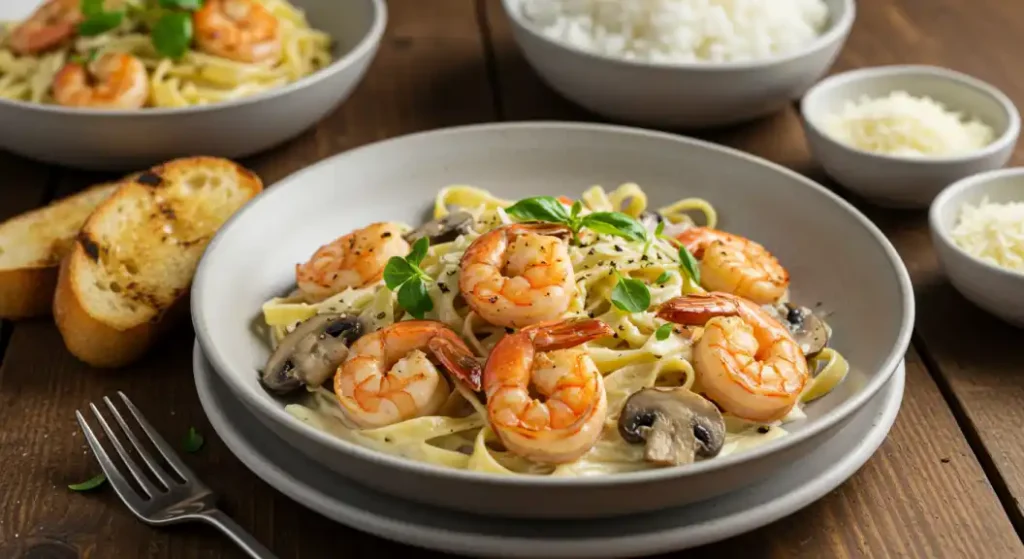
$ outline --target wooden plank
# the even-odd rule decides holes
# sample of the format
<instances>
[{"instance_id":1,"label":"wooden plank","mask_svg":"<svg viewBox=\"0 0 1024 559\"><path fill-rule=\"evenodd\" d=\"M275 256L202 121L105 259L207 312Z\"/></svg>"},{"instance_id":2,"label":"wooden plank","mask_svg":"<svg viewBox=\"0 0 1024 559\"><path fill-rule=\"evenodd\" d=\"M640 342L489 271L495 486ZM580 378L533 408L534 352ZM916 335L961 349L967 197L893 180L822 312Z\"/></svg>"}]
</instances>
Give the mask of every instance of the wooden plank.
<instances>
[{"instance_id":1,"label":"wooden plank","mask_svg":"<svg viewBox=\"0 0 1024 559\"><path fill-rule=\"evenodd\" d=\"M198 454L183 456L206 483L217 490L228 513L282 557L318 557L328 553L373 557L405 548L346 529L309 512L270 489L239 463L216 437L201 411L192 381L191 366L192 330L185 324L143 362L122 371L93 371L75 360L63 349L58 332L47 319L20 324L12 336L8 358L0 371L0 426L0 460L6 469L0 485L0 557L60 556L186 558L242 557L235 547L212 529L194 526L155 531L134 519L109 488L90 494L75 494L65 486L92 477L99 469L85 449L73 412L120 389L131 397L168 441L180 441L192 425L207 437L207 444ZM365 143L400 134L494 118L481 41L473 5L461 0L391 0L389 28L377 58L354 97L315 129L285 146L245 161L269 183L325 157ZM63 193L106 178L101 175L75 173L60 185Z\"/></svg>"},{"instance_id":2,"label":"wooden plank","mask_svg":"<svg viewBox=\"0 0 1024 559\"><path fill-rule=\"evenodd\" d=\"M911 351L908 384L903 410L887 443L865 468L833 494L793 517L734 541L709 547L708 555L730 550L769 549L768 555L835 556L1021 556L1021 545L982 470L935 385L926 375L917 354ZM967 317L935 314L940 309L963 306L947 286L938 293L928 290L927 274L936 275L925 218L920 213L879 211L837 189L884 228L901 253L913 275L917 292L920 336L935 336L932 330L945 332L943 352L959 351L957 363L963 383L1002 378L1001 384L968 398L966 386L954 391L960 402L970 401L988 412L975 411L971 419L992 418L980 434L990 449L1004 439L1003 447L1017 444L1009 432L1024 412L979 404L1020 401L1019 389L1007 366L993 366L994 362L1020 364L1021 356L1011 357L1009 334L995 335L995 341L972 335L970 344L953 339L964 329L948 328L949 324L991 324L976 311ZM995 40L984 31L996 19L959 1L946 2L940 11L933 3L915 0L884 2L877 0L858 3L859 21L836 69L899 62L940 63L962 70L981 68L990 50L980 46ZM488 30L497 67L498 96L506 119L603 120L563 100L541 83L517 50L499 0L484 0ZM742 126L700 133L701 137L765 157L830 184L810 159L796 111L792 109ZM991 68L975 74L998 83L1003 73ZM940 365L940 382L956 381L949 365ZM993 400L992 392L1009 383L1017 387ZM981 356L968 356L968 348L992 348ZM957 19L946 12L955 6L965 10ZM901 35L895 24L918 30ZM956 46L949 46L944 38L957 35ZM876 506L884 498L894 499L884 507ZM1006 459L1019 469L1021 460ZM973 534L962 539L948 534ZM934 446L939 439L950 447ZM930 352L935 344L924 342ZM997 490L1003 481L994 479ZM979 513L987 520L977 522ZM1000 424L993 420L1002 413Z\"/></svg>"}]
</instances>

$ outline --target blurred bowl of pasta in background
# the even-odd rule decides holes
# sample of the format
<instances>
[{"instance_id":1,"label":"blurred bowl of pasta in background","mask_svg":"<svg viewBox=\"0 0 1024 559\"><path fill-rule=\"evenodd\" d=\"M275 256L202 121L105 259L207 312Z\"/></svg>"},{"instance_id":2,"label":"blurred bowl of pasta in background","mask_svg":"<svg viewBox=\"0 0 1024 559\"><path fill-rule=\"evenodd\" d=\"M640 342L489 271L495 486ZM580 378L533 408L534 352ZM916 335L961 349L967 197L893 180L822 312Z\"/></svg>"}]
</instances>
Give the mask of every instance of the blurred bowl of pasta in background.
<instances>
[{"instance_id":1,"label":"blurred bowl of pasta in background","mask_svg":"<svg viewBox=\"0 0 1024 559\"><path fill-rule=\"evenodd\" d=\"M298 136L344 102L361 81L376 54L388 20L384 0L207 0L201 9L165 8L169 4L139 0L126 0L118 10L86 0L5 0L0 6L0 82L0 148L39 161L90 170L129 171L177 157L199 154L232 158L247 157ZM241 36L238 20L257 29ZM47 22L42 29L17 24L29 21Z\"/></svg>"},{"instance_id":2,"label":"blurred bowl of pasta in background","mask_svg":"<svg viewBox=\"0 0 1024 559\"><path fill-rule=\"evenodd\" d=\"M803 458L841 429L887 383L906 352L914 320L914 300L907 270L884 235L851 205L803 176L742 152L675 135L617 126L558 123L508 123L468 126L410 135L347 151L286 178L242 209L218 232L202 258L191 291L192 319L200 346L233 394L270 430L337 474L404 499L483 514L514 517L608 517L685 505L741 489ZM461 282L480 270L464 263L474 232L460 209L490 204L497 221L513 201L544 195L568 217L570 205L592 229L567 248L582 303L568 313L590 324L602 320L611 330L586 348L601 376L608 414L593 448L540 465L526 454L491 449L486 429L500 429L476 401L471 408L425 413L397 423L357 415L362 431L343 421L355 404L339 403L347 382L341 368L320 361L348 337L365 348L379 328L407 325L400 312L415 305L385 268L386 287L371 279L367 287L339 290L315 307L287 297L296 289L308 290L316 279L296 267L352 276L330 261L343 242L377 258L415 253L394 230L402 224L431 237L419 260L433 305L423 316L456 332L479 358L493 358L513 330L485 306L471 312L457 300L496 303L499 297L468 291ZM710 379L690 366L685 331L662 331L653 312L681 294L700 292L683 281L681 253L661 237L594 239L600 213L618 208L665 235L698 223L763 243L788 271L788 301L815 310L801 318L777 318L809 327L817 319L832 332L818 350L798 348L816 374L789 391L791 410L754 424L718 425L715 409L695 391L710 390ZM652 386L692 389L687 405L708 415L707 440L727 441L708 458L671 465L646 458L644 445L622 442L623 417L644 423L643 398L626 400ZM647 279L649 301L626 313L612 306L619 288L597 283L619 275ZM478 394L455 379L446 402L474 402ZM526 310L547 310L553 299L542 296ZM681 421L698 421L693 414L674 407ZM295 328L280 342L276 331ZM402 308L394 308L395 289Z\"/></svg>"}]
</instances>

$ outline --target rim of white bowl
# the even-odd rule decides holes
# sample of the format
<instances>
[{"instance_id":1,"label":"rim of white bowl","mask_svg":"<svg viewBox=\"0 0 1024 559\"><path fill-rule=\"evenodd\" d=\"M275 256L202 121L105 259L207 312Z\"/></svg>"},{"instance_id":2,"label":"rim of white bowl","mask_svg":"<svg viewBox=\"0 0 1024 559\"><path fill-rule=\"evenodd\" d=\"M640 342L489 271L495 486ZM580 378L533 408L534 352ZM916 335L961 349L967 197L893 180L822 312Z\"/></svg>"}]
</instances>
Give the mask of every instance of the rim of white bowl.
<instances>
[{"instance_id":1,"label":"rim of white bowl","mask_svg":"<svg viewBox=\"0 0 1024 559\"><path fill-rule=\"evenodd\" d=\"M632 67L640 67L665 70L690 70L714 72L756 69L780 65L806 56L848 36L856 16L855 0L840 0L844 8L842 16L837 22L830 19L829 25L825 32L795 51L781 55L760 59L745 61L707 62L683 62L631 60L591 51L553 39L544 34L517 9L511 5L521 6L523 0L501 0L504 11L515 25L550 45L594 59Z\"/></svg>"},{"instance_id":2,"label":"rim of white bowl","mask_svg":"<svg viewBox=\"0 0 1024 559\"><path fill-rule=\"evenodd\" d=\"M423 475L453 478L474 483L531 486L588 486L648 483L665 479L698 474L752 461L776 452L819 434L852 415L875 395L892 375L908 349L915 319L915 300L909 275L899 254L881 231L854 206L823 186L785 167L739 150L683 136L620 125L547 121L532 121L466 125L409 134L369 144L341 153L298 171L279 181L274 186L302 181L303 173L310 173L320 167L337 164L337 160L359 152L423 136L439 137L469 133L517 129L579 131L601 134L608 133L642 136L697 146L747 160L784 175L823 195L845 210L866 229L886 254L896 274L903 300L902 311L903 319L899 335L871 381L858 393L846 400L804 429L743 452L681 466L603 476L567 477L535 476L504 476L491 473L453 469L386 454L330 435L292 417L268 392L251 398L249 388L240 381L246 375L255 375L255 369L231 363L211 339L202 308L213 308L207 302L204 286L213 282L208 277L208 259L224 237L249 210L264 197L286 196L288 189L268 187L228 220L209 243L198 266L191 289L191 316L196 336L214 369L237 396L250 408L326 447L384 467L401 469Z\"/></svg>"},{"instance_id":3,"label":"rim of white bowl","mask_svg":"<svg viewBox=\"0 0 1024 559\"><path fill-rule=\"evenodd\" d=\"M5 105L22 109L70 116L105 117L133 117L196 114L253 104L285 95L310 86L350 66L379 45L386 29L388 18L387 8L384 0L369 0L373 8L373 20L361 39L354 47L323 69L288 84L249 96L222 102L184 107L146 108L137 110L117 109L87 109L0 98L0 106Z\"/></svg>"},{"instance_id":4,"label":"rim of white bowl","mask_svg":"<svg viewBox=\"0 0 1024 559\"><path fill-rule=\"evenodd\" d=\"M943 226L940 222L940 214L946 206L952 203L953 198L966 191L982 187L992 181L1009 177L1019 178L1024 184L1024 167L1013 167L979 173L959 180L946 187L933 201L929 210L929 226L943 243L958 253L991 272L1015 279L1024 279L1024 272L1008 269L995 265L967 252L954 242L949 233L949 227ZM957 208L953 208L958 212L954 215L954 227L959 218L959 213L963 206ZM1024 203L1024 188L1022 194L1017 202Z\"/></svg>"},{"instance_id":5,"label":"rim of white bowl","mask_svg":"<svg viewBox=\"0 0 1024 559\"><path fill-rule=\"evenodd\" d=\"M1016 142L1020 134L1021 122L1020 114L1012 100L1000 90L991 84L967 74L947 68L930 65L885 65L847 71L829 76L812 87L800 101L800 111L803 122L827 141L848 151L862 155L895 162L925 165L957 163L981 159L1006 148L1008 144ZM856 81L870 81L894 75L918 75L935 77L987 95L998 103L1009 117L1007 127L1000 136L981 149L966 154L951 156L907 157L868 151L837 140L819 126L817 115L809 115L807 107L814 98ZM951 110L964 114L968 112L960 107L946 107Z\"/></svg>"}]
</instances>

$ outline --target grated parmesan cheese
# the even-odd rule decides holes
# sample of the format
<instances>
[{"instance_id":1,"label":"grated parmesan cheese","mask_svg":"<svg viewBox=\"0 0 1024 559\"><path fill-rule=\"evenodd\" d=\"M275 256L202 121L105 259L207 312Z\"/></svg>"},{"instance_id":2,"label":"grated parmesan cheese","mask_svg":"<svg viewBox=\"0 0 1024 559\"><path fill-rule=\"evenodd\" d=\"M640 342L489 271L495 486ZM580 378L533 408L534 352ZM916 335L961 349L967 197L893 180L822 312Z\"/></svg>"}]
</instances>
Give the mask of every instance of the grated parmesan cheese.
<instances>
[{"instance_id":1,"label":"grated parmesan cheese","mask_svg":"<svg viewBox=\"0 0 1024 559\"><path fill-rule=\"evenodd\" d=\"M1019 272L1024 272L1024 202L991 203L986 196L977 206L966 204L961 208L960 219L950 233L954 243L968 253L994 265Z\"/></svg>"},{"instance_id":2,"label":"grated parmesan cheese","mask_svg":"<svg viewBox=\"0 0 1024 559\"><path fill-rule=\"evenodd\" d=\"M824 124L826 132L836 140L850 146L867 151L892 155L916 157L962 155L982 148L995 140L992 128L975 119L967 120L962 114L950 111L940 103L928 97L914 97L903 91L894 91L886 97L878 98L863 97L857 102L847 101L842 110L826 118Z\"/></svg>"}]
</instances>

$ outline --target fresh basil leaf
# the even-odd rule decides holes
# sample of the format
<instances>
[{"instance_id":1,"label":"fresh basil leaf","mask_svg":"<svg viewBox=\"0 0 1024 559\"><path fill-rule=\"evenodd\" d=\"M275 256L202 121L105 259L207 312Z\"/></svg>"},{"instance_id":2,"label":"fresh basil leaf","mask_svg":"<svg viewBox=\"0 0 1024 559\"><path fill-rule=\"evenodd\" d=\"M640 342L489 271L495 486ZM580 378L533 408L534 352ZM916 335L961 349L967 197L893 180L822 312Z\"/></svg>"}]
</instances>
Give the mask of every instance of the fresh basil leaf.
<instances>
[{"instance_id":1,"label":"fresh basil leaf","mask_svg":"<svg viewBox=\"0 0 1024 559\"><path fill-rule=\"evenodd\" d=\"M571 210L571 218L576 218L581 213L582 209L582 202L578 200L573 203Z\"/></svg>"},{"instance_id":2,"label":"fresh basil leaf","mask_svg":"<svg viewBox=\"0 0 1024 559\"><path fill-rule=\"evenodd\" d=\"M153 27L151 33L151 40L156 51L162 56L173 59L178 59L186 53L193 39L193 29L191 16L183 12L171 12L162 16Z\"/></svg>"},{"instance_id":3,"label":"fresh basil leaf","mask_svg":"<svg viewBox=\"0 0 1024 559\"><path fill-rule=\"evenodd\" d=\"M613 235L633 241L642 242L647 239L647 231L637 220L620 212L598 212L582 217L581 222L582 226L586 227L598 233Z\"/></svg>"},{"instance_id":4,"label":"fresh basil leaf","mask_svg":"<svg viewBox=\"0 0 1024 559\"><path fill-rule=\"evenodd\" d=\"M522 199L505 209L506 213L511 216L523 221L544 221L558 223L568 223L570 219L570 214L563 204L554 197L546 196L535 197Z\"/></svg>"},{"instance_id":5,"label":"fresh basil leaf","mask_svg":"<svg viewBox=\"0 0 1024 559\"><path fill-rule=\"evenodd\" d=\"M696 284L700 285L700 272L699 265L696 259L685 246L680 246L679 251L679 257L681 266L693 281Z\"/></svg>"},{"instance_id":6,"label":"fresh basil leaf","mask_svg":"<svg viewBox=\"0 0 1024 559\"><path fill-rule=\"evenodd\" d=\"M105 13L104 0L81 0L79 7L84 16L89 17L100 14Z\"/></svg>"},{"instance_id":7,"label":"fresh basil leaf","mask_svg":"<svg viewBox=\"0 0 1024 559\"><path fill-rule=\"evenodd\" d=\"M400 306L417 319L423 319L426 312L433 310L433 303L430 297L425 284L421 279L417 278L407 282L398 289L398 302Z\"/></svg>"},{"instance_id":8,"label":"fresh basil leaf","mask_svg":"<svg viewBox=\"0 0 1024 559\"><path fill-rule=\"evenodd\" d=\"M634 279L621 276L612 291L611 296L612 303L618 308L624 311L631 312L642 312L647 310L650 305L650 293L648 287L641 281Z\"/></svg>"},{"instance_id":9,"label":"fresh basil leaf","mask_svg":"<svg viewBox=\"0 0 1024 559\"><path fill-rule=\"evenodd\" d=\"M189 431L184 440L183 444L183 448L186 452L191 453L197 452L203 445L205 440L203 436L197 432L194 427L190 427Z\"/></svg>"},{"instance_id":10,"label":"fresh basil leaf","mask_svg":"<svg viewBox=\"0 0 1024 559\"><path fill-rule=\"evenodd\" d=\"M671 273L665 270L655 281L656 284L663 284L671 279Z\"/></svg>"},{"instance_id":11,"label":"fresh basil leaf","mask_svg":"<svg viewBox=\"0 0 1024 559\"><path fill-rule=\"evenodd\" d=\"M659 341L663 341L667 339L671 333L673 329L673 325L670 323L666 323L659 327L655 332L655 338Z\"/></svg>"},{"instance_id":12,"label":"fresh basil leaf","mask_svg":"<svg viewBox=\"0 0 1024 559\"><path fill-rule=\"evenodd\" d=\"M406 257L407 261L414 266L418 266L423 259L427 254L429 246L429 239L425 237L422 237L415 242L412 247L410 252Z\"/></svg>"},{"instance_id":13,"label":"fresh basil leaf","mask_svg":"<svg viewBox=\"0 0 1024 559\"><path fill-rule=\"evenodd\" d=\"M175 9L175 8L193 11L201 8L203 4L203 0L159 0L159 5L164 8Z\"/></svg>"},{"instance_id":14,"label":"fresh basil leaf","mask_svg":"<svg viewBox=\"0 0 1024 559\"><path fill-rule=\"evenodd\" d=\"M105 475L101 473L86 481L80 483L68 485L68 488L74 491L88 491L100 486L106 481Z\"/></svg>"},{"instance_id":15,"label":"fresh basil leaf","mask_svg":"<svg viewBox=\"0 0 1024 559\"><path fill-rule=\"evenodd\" d=\"M664 221L660 221L657 225L654 232L654 236L657 237L661 237L665 228L665 223Z\"/></svg>"},{"instance_id":16,"label":"fresh basil leaf","mask_svg":"<svg viewBox=\"0 0 1024 559\"><path fill-rule=\"evenodd\" d=\"M407 262L405 258L394 256L389 259L384 269L383 276L386 285L390 290L395 291L405 283L418 275L417 269Z\"/></svg>"},{"instance_id":17,"label":"fresh basil leaf","mask_svg":"<svg viewBox=\"0 0 1024 559\"><path fill-rule=\"evenodd\" d=\"M94 14L88 17L78 25L78 33L83 36L94 36L102 34L111 30L119 26L124 19L124 11L113 11L111 12L102 12Z\"/></svg>"}]
</instances>

